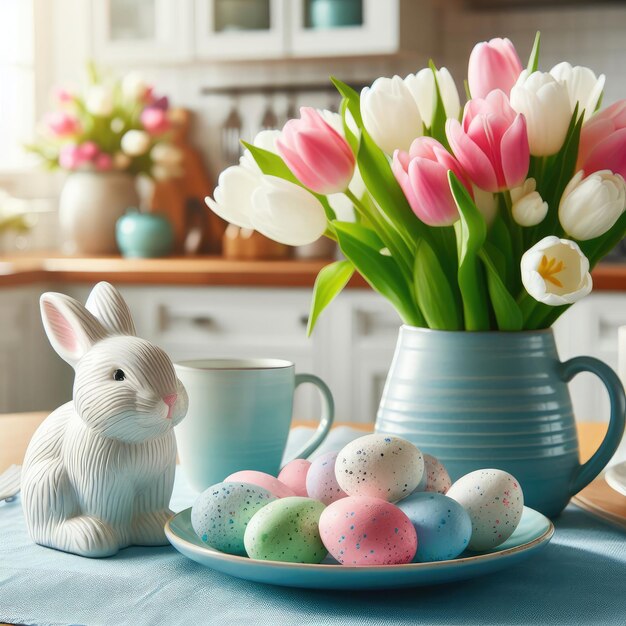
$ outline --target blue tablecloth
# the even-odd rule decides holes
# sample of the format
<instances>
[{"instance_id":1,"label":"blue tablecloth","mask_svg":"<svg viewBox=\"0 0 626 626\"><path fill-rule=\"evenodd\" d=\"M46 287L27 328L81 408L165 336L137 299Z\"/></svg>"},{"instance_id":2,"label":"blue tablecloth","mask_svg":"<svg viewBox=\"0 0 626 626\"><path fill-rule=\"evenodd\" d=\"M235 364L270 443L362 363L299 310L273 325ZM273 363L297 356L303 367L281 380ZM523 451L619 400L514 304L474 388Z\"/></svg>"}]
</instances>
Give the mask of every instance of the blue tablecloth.
<instances>
[{"instance_id":1,"label":"blue tablecloth","mask_svg":"<svg viewBox=\"0 0 626 626\"><path fill-rule=\"evenodd\" d=\"M571 505L556 522L557 533L547 548L524 563L495 574L445 586L373 593L313 591L266 586L232 578L197 565L171 548L130 548L109 559L90 560L33 545L27 537L19 497L14 503L0 504L0 621L30 624L83 624L176 625L217 624L221 626L255 624L310 626L364 624L492 625L551 624L559 625L626 624L626 533L609 526ZM177 511L191 505L195 496L179 471L171 506ZM350 429L336 429L325 443L325 449L336 449L356 435ZM292 432L290 448L310 434L302 428Z\"/></svg>"}]
</instances>

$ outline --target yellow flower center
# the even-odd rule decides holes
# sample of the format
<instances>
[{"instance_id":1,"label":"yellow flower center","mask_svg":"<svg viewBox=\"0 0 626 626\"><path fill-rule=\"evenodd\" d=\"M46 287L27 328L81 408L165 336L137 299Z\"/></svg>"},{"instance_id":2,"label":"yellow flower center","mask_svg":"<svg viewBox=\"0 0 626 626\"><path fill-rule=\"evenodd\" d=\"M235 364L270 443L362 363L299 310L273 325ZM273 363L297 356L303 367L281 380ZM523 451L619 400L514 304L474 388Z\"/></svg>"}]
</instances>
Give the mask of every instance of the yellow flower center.
<instances>
[{"instance_id":1,"label":"yellow flower center","mask_svg":"<svg viewBox=\"0 0 626 626\"><path fill-rule=\"evenodd\" d=\"M548 259L546 255L543 256L537 271L545 281L549 282L558 287L562 288L563 286L561 282L554 276L565 268L563 261L556 262L556 258Z\"/></svg>"}]
</instances>

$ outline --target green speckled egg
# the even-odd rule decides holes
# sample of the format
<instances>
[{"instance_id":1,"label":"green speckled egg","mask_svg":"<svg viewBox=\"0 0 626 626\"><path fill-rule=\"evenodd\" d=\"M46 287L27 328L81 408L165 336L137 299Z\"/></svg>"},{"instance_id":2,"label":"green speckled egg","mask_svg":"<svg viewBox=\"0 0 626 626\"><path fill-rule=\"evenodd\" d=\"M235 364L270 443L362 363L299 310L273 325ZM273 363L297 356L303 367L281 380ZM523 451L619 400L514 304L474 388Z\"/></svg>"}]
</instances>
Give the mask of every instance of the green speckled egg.
<instances>
[{"instance_id":1,"label":"green speckled egg","mask_svg":"<svg viewBox=\"0 0 626 626\"><path fill-rule=\"evenodd\" d=\"M320 563L328 554L321 540L318 527L319 519L325 507L323 503L313 499L304 497L286 497L267 504L252 517L245 531L244 542L248 556L255 559L302 563Z\"/></svg>"},{"instance_id":2,"label":"green speckled egg","mask_svg":"<svg viewBox=\"0 0 626 626\"><path fill-rule=\"evenodd\" d=\"M214 485L205 490L197 499L192 508L191 517L192 527L201 540L217 550L231 554L245 556L244 535L247 525L255 513L275 498L270 492L263 488L255 485L238 482L222 482Z\"/></svg>"}]
</instances>

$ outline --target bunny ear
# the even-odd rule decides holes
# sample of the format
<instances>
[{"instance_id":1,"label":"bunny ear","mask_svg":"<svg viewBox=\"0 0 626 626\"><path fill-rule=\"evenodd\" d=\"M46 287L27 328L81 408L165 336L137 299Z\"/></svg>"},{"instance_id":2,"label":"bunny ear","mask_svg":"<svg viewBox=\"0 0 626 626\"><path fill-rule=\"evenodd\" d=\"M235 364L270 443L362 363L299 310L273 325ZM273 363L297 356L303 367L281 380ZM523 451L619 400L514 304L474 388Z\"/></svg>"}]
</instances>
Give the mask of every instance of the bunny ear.
<instances>
[{"instance_id":1,"label":"bunny ear","mask_svg":"<svg viewBox=\"0 0 626 626\"><path fill-rule=\"evenodd\" d=\"M130 311L128 306L117 289L113 287L110 283L102 281L98 283L93 289L90 294L85 307L100 321L110 334L115 335L129 335L134 336L136 332Z\"/></svg>"},{"instance_id":2,"label":"bunny ear","mask_svg":"<svg viewBox=\"0 0 626 626\"><path fill-rule=\"evenodd\" d=\"M43 323L47 335L53 348L65 361L74 367L80 359L93 345L107 336L106 330L98 320L78 302L72 298L63 294L47 292L40 297L40 304Z\"/></svg>"}]
</instances>

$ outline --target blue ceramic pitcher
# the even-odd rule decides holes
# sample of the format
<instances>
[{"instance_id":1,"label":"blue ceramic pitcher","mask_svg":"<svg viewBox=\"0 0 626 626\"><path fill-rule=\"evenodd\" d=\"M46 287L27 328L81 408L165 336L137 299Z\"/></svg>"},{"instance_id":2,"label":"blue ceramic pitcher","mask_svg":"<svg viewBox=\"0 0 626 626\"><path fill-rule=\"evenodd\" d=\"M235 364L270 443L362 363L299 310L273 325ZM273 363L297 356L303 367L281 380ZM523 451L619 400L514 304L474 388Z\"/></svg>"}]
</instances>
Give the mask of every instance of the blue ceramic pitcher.
<instances>
[{"instance_id":1,"label":"blue ceramic pitcher","mask_svg":"<svg viewBox=\"0 0 626 626\"><path fill-rule=\"evenodd\" d=\"M624 431L626 404L622 383L611 368L595 358L582 356L560 363L552 329L522 332L449 332L402 326L395 353L384 389L376 424L376 431L404 437L443 462L453 479L480 468L500 468L513 474L521 483L527 505L549 516L557 516L572 497L598 475L616 450ZM591 372L599 377L608 389L611 410L609 429L600 447L590 460L583 465L579 463L577 432L567 383L580 372Z\"/></svg>"}]
</instances>

